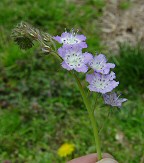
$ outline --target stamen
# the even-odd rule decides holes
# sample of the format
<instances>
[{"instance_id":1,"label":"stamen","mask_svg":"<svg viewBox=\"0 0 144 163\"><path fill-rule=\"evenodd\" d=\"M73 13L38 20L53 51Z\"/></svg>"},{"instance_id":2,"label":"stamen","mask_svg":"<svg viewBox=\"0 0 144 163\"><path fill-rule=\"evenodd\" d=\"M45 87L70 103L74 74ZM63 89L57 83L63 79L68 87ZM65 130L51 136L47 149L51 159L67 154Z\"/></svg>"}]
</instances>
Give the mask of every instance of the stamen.
<instances>
[{"instance_id":1,"label":"stamen","mask_svg":"<svg viewBox=\"0 0 144 163\"><path fill-rule=\"evenodd\" d=\"M95 50L96 55L98 55L100 54L96 51Z\"/></svg>"},{"instance_id":2,"label":"stamen","mask_svg":"<svg viewBox=\"0 0 144 163\"><path fill-rule=\"evenodd\" d=\"M73 36L74 36L74 29L72 27L71 31L70 31Z\"/></svg>"},{"instance_id":3,"label":"stamen","mask_svg":"<svg viewBox=\"0 0 144 163\"><path fill-rule=\"evenodd\" d=\"M67 33L67 29L65 27L64 31L65 29L65 33Z\"/></svg>"},{"instance_id":4,"label":"stamen","mask_svg":"<svg viewBox=\"0 0 144 163\"><path fill-rule=\"evenodd\" d=\"M79 30L78 28L76 31L76 36L78 34Z\"/></svg>"}]
</instances>

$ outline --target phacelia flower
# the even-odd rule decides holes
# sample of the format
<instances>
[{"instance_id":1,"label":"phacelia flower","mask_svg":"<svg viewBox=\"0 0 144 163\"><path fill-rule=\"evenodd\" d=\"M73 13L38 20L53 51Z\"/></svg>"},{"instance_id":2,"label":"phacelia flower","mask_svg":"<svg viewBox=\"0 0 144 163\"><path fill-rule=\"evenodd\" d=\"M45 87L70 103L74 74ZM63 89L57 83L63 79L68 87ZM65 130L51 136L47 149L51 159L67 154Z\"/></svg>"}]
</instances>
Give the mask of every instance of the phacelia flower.
<instances>
[{"instance_id":1,"label":"phacelia flower","mask_svg":"<svg viewBox=\"0 0 144 163\"><path fill-rule=\"evenodd\" d=\"M115 64L111 63L107 63L106 64L107 60L105 56L106 55L100 54L96 56L89 62L89 66L95 71L103 74L108 74L110 70L110 68L114 68L115 66Z\"/></svg>"},{"instance_id":2,"label":"phacelia flower","mask_svg":"<svg viewBox=\"0 0 144 163\"><path fill-rule=\"evenodd\" d=\"M86 53L82 53L82 49L77 46L74 46L70 47L62 47L58 49L58 54L63 58L62 67L68 70L76 70L78 72L87 72L88 68L88 66L86 65L92 58L92 54L85 52Z\"/></svg>"},{"instance_id":3,"label":"phacelia flower","mask_svg":"<svg viewBox=\"0 0 144 163\"><path fill-rule=\"evenodd\" d=\"M74 145L69 143L66 143L62 145L58 150L58 155L61 157L66 157L68 155L72 154L75 149L75 146Z\"/></svg>"},{"instance_id":4,"label":"phacelia flower","mask_svg":"<svg viewBox=\"0 0 144 163\"><path fill-rule=\"evenodd\" d=\"M105 104L110 105L114 107L115 106L121 108L123 102L127 101L127 99L125 98L119 98L119 96L116 96L118 95L114 92L112 92L110 93L104 94L103 96Z\"/></svg>"},{"instance_id":5,"label":"phacelia flower","mask_svg":"<svg viewBox=\"0 0 144 163\"><path fill-rule=\"evenodd\" d=\"M62 44L64 45L62 46L68 46L71 45L69 46L75 45L79 45L79 47L83 48L87 48L87 46L86 41L85 43L86 37L84 35L80 35L74 32L74 30L70 30L72 31L70 33L66 32L62 33L61 36L57 36L53 37L55 40Z\"/></svg>"},{"instance_id":6,"label":"phacelia flower","mask_svg":"<svg viewBox=\"0 0 144 163\"><path fill-rule=\"evenodd\" d=\"M113 72L112 72L109 74L102 74L94 72L93 74L88 74L86 75L86 79L89 83L90 85L88 87L90 91L98 92L104 94L108 92L111 92L114 88L118 86L119 82L117 82L113 79L117 78L115 77L115 73Z\"/></svg>"}]
</instances>

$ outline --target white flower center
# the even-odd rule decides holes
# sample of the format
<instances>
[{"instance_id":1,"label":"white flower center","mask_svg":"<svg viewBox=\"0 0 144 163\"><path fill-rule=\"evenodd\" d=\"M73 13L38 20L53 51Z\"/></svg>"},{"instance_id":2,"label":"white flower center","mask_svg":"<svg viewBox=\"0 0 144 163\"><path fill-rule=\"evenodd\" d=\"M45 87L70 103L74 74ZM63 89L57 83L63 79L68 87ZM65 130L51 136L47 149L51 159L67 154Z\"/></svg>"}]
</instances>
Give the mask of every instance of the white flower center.
<instances>
[{"instance_id":1,"label":"white flower center","mask_svg":"<svg viewBox=\"0 0 144 163\"><path fill-rule=\"evenodd\" d=\"M83 64L83 60L84 60L82 55L80 54L78 54L74 52L71 54L67 54L65 57L65 62L72 68L81 67Z\"/></svg>"},{"instance_id":2,"label":"white flower center","mask_svg":"<svg viewBox=\"0 0 144 163\"><path fill-rule=\"evenodd\" d=\"M102 70L104 67L103 61L99 62L100 61L92 61L90 64L91 68L93 68L95 70Z\"/></svg>"},{"instance_id":3,"label":"white flower center","mask_svg":"<svg viewBox=\"0 0 144 163\"><path fill-rule=\"evenodd\" d=\"M78 40L75 36L71 35L70 37L63 38L62 41L63 44L75 44L80 42L80 40Z\"/></svg>"},{"instance_id":4,"label":"white flower center","mask_svg":"<svg viewBox=\"0 0 144 163\"><path fill-rule=\"evenodd\" d=\"M105 89L109 84L109 82L107 81L110 81L105 79L101 78L103 79L95 77L92 82L91 84L92 84L94 88L101 89Z\"/></svg>"}]
</instances>

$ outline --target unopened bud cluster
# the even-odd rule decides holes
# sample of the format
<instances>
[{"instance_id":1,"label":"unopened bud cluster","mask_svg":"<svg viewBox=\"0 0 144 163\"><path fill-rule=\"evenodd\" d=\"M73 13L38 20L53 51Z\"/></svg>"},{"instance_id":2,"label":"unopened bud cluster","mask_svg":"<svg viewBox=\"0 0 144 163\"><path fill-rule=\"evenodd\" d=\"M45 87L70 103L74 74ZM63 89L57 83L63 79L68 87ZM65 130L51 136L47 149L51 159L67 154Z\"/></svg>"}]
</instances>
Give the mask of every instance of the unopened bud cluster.
<instances>
[{"instance_id":1,"label":"unopened bud cluster","mask_svg":"<svg viewBox=\"0 0 144 163\"><path fill-rule=\"evenodd\" d=\"M21 49L27 49L31 48L34 44L34 41L38 41L40 44L42 51L45 52L49 53L50 52L55 48L55 45L52 37L47 33L41 32L36 28L33 27L27 23L23 22L22 22L16 26L13 30L11 35L15 43L16 42L18 44Z\"/></svg>"}]
</instances>

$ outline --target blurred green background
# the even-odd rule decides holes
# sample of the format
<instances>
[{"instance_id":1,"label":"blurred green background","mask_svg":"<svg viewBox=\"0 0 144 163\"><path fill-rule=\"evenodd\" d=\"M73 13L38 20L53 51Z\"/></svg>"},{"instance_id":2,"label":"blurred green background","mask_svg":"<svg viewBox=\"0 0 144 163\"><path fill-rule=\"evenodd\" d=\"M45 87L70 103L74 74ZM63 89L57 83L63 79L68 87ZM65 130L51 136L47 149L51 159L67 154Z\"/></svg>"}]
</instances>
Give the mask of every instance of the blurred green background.
<instances>
[{"instance_id":1,"label":"blurred green background","mask_svg":"<svg viewBox=\"0 0 144 163\"><path fill-rule=\"evenodd\" d=\"M45 0L41 1L35 0L1 0L0 3L0 94L0 162L5 163L9 161L8 163L62 163L70 159L93 152L95 152L93 135L87 112L80 96L80 94L74 80L60 65L51 55L43 55L37 45L28 51L21 50L12 40L10 36L13 28L21 21L25 21L40 29L53 35L60 35L66 27L69 31L72 28L79 29L81 34L87 35L88 51L94 54L96 52L106 52L107 50L101 43L101 30L98 21L102 16L106 2L102 0L87 0L83 1L65 0ZM112 113L106 124L100 134L102 145L102 151L110 153L120 162L131 163L144 163L144 121L143 123L144 112L144 49L138 45L134 47L126 44L120 46L120 51L118 56L107 54L109 60L114 62L117 66L114 71L116 72L118 81L121 81L117 90L122 93L124 98L129 98L121 110L112 109ZM60 158L57 154L58 148L65 142L73 143L76 148L73 154L65 158ZM107 117L108 110L104 105L100 97L99 104L99 108L96 114L100 128ZM121 4L120 9L127 10L128 4L127 5ZM84 80L84 77L80 77Z\"/></svg>"}]
</instances>

